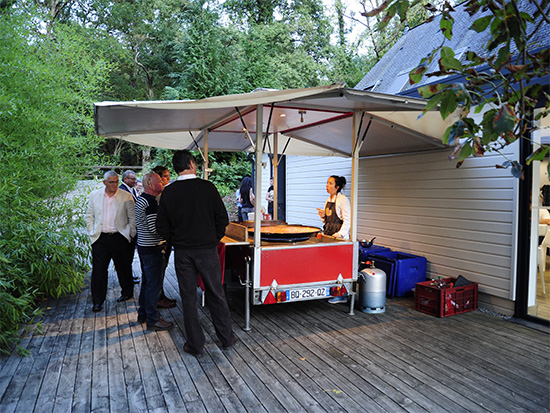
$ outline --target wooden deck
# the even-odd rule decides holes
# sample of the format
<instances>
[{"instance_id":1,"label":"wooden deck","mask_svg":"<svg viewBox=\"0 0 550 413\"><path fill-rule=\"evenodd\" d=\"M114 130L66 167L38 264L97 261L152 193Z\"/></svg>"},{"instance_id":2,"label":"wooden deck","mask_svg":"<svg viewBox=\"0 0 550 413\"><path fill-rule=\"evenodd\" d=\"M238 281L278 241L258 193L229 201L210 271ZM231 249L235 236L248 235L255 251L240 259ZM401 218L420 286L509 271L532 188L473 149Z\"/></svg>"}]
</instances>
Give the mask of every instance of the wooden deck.
<instances>
[{"instance_id":1,"label":"wooden deck","mask_svg":"<svg viewBox=\"0 0 550 413\"><path fill-rule=\"evenodd\" d=\"M415 311L412 299L388 299L386 313L373 315L357 312L355 316L349 316L345 305L314 301L252 308L250 332L244 332L244 293L240 288L229 288L228 297L238 341L233 350L221 351L206 309L200 314L208 337L205 354L197 358L183 352L184 338L181 307L162 311L164 318L176 321L177 327L169 332L149 332L136 322L136 301L116 304L119 293L115 275L111 273L109 294L103 312L92 313L90 291L44 303L43 333L34 330L24 337L22 345L30 352L30 356L0 356L0 412L180 412L401 412L550 412L550 337L547 333L528 328L478 311L440 319ZM177 299L175 274L170 265L165 285L168 295Z\"/></svg>"}]
</instances>

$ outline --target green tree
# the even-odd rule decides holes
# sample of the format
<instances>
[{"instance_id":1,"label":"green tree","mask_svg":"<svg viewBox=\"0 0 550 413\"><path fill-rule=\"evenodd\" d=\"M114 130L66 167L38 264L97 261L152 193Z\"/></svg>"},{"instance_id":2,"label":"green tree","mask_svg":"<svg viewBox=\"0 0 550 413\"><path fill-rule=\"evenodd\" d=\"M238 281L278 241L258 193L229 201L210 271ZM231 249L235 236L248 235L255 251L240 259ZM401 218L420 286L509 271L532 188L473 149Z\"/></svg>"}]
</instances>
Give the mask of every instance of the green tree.
<instances>
[{"instance_id":1,"label":"green tree","mask_svg":"<svg viewBox=\"0 0 550 413\"><path fill-rule=\"evenodd\" d=\"M45 36L31 30L33 24L41 18L40 14L19 13L11 9L0 11L0 142L0 276L0 349L6 351L16 339L19 324L36 315L36 301L45 296L58 297L69 292L76 292L83 286L84 274L88 269L87 240L83 233L77 210L83 205L82 199L73 199L67 195L81 176L94 161L94 153L98 141L93 128L92 102L100 92L111 66L90 47L89 34L79 26L62 26L54 28Z\"/></svg>"},{"instance_id":2,"label":"green tree","mask_svg":"<svg viewBox=\"0 0 550 413\"><path fill-rule=\"evenodd\" d=\"M172 86L167 86L162 97L168 99L198 99L213 96L234 93L239 93L243 91L240 70L242 52L239 45L240 33L232 28L225 27L220 24L220 17L216 9L201 1L197 1L189 5L183 16L185 27L175 41L174 48L174 57L177 61L177 65L171 75L173 82Z\"/></svg>"},{"instance_id":3,"label":"green tree","mask_svg":"<svg viewBox=\"0 0 550 413\"><path fill-rule=\"evenodd\" d=\"M474 17L470 29L480 33L485 32L489 34L483 56L469 50L465 62L458 61L453 50L443 44L420 60L419 66L410 73L411 83L417 83L425 76L433 77L460 75L465 81L450 84L442 82L419 88L420 95L430 99L425 111L438 107L443 119L460 108L458 120L447 129L442 141L456 146L454 157L461 163L469 156L482 156L485 151L497 151L523 137L527 137L536 127L534 122L550 113L550 98L547 87L536 80L549 74L550 51L547 37L541 36L550 23L550 5L548 1L527 0L523 1L511 0L470 0L463 4L467 12ZM406 20L406 13L415 2L404 0L394 0L367 14L367 16L384 14L379 27L383 27L394 18ZM446 39L452 39L454 6L447 2L438 8L430 4L425 7L430 11L441 13L440 28ZM541 160L550 150L550 145L541 145L526 161ZM519 162L508 160L501 167L512 167L513 176L522 177L522 167ZM427 67L437 56L440 70L427 74ZM535 109L542 99L544 103L543 109L535 116ZM478 122L473 115L484 111L482 118Z\"/></svg>"}]
</instances>

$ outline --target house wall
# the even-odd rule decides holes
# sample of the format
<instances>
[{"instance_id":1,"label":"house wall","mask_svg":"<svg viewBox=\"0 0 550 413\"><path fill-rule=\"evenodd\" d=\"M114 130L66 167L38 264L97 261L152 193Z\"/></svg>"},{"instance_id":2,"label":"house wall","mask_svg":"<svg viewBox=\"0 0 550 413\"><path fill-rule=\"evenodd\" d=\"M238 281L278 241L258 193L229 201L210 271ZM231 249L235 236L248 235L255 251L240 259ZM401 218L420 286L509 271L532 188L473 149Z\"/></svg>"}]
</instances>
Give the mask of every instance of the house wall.
<instances>
[{"instance_id":1,"label":"house wall","mask_svg":"<svg viewBox=\"0 0 550 413\"><path fill-rule=\"evenodd\" d=\"M344 176L348 183L342 192L350 198L351 182L351 162L350 158L332 157L321 157L287 156L287 165L286 182L287 188L286 221L291 224L311 225L322 228L323 224L318 215L316 208L323 208L327 198L326 183L329 176L333 175Z\"/></svg>"},{"instance_id":2,"label":"house wall","mask_svg":"<svg viewBox=\"0 0 550 413\"><path fill-rule=\"evenodd\" d=\"M504 161L503 156L487 154L483 157L467 159L461 168L456 169L456 162L448 160L450 150L421 154L363 159L359 161L358 214L358 239L369 239L376 235L376 244L387 246L394 250L425 256L428 261L427 277L447 276L456 277L461 274L470 280L479 283L479 306L506 315L512 315L515 286L515 260L517 179L512 177L509 169L498 169L494 166ZM350 183L351 161L338 158L314 158L292 157L287 166L287 222L321 226L315 208L321 207L326 199L324 184L328 176L334 173L344 174ZM506 154L512 159L517 159L515 146Z\"/></svg>"}]
</instances>

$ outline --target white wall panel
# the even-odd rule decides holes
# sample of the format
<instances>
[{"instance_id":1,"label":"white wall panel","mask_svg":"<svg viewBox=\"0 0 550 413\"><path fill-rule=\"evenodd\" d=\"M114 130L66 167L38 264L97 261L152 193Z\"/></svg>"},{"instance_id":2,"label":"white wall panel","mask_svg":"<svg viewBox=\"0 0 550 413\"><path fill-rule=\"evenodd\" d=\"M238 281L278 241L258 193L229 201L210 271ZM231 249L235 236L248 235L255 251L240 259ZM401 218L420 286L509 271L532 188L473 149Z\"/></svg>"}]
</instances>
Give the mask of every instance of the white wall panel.
<instances>
[{"instance_id":1,"label":"white wall panel","mask_svg":"<svg viewBox=\"0 0 550 413\"><path fill-rule=\"evenodd\" d=\"M509 169L498 169L494 166L504 161L503 156L488 154L484 157L467 159L461 168L456 168L456 162L448 160L449 150L422 154L364 159L359 162L358 213L358 239L369 239L376 235L376 243L396 250L424 256L428 259L428 278L447 276L456 277L460 274L480 284L479 290L487 304L491 302L490 296L498 297L498 309L512 311L511 299L515 280L516 198L518 182L511 174ZM327 196L325 186L327 178L333 174L346 176L349 185L344 192L349 197L351 185L351 160L339 158L305 157L287 157L287 222L322 226L315 209L323 206ZM517 159L515 145L506 155L511 159Z\"/></svg>"},{"instance_id":2,"label":"white wall panel","mask_svg":"<svg viewBox=\"0 0 550 413\"><path fill-rule=\"evenodd\" d=\"M344 176L348 182L342 193L350 198L351 182L351 162L350 158L332 157L321 157L287 156L286 161L287 172L286 177L287 192L286 215L288 223L310 225L322 228L322 223L315 208L323 208L328 195L326 191L326 183L329 176L333 175Z\"/></svg>"},{"instance_id":3,"label":"white wall panel","mask_svg":"<svg viewBox=\"0 0 550 413\"><path fill-rule=\"evenodd\" d=\"M358 238L376 238L376 243L397 250L425 256L428 261L428 278L434 278L440 275L456 277L460 274L471 280L481 283L478 291L506 299L511 297L511 289L515 276L515 241L517 180L511 176L509 169L496 169L495 164L500 164L505 160L499 155L487 155L481 158L467 159L461 168L456 168L456 162L448 160L449 151L443 151L424 154L366 159L362 159L359 164ZM515 154L511 151L510 158L515 159Z\"/></svg>"}]
</instances>

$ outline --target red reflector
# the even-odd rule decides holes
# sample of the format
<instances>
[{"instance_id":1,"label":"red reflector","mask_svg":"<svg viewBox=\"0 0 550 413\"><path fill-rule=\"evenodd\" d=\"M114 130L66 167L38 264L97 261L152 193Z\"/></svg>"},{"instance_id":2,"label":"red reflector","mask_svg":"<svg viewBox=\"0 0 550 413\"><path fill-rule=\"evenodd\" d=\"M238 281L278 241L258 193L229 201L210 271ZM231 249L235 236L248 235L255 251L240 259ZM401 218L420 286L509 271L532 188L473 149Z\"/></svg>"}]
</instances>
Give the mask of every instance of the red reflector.
<instances>
[{"instance_id":1,"label":"red reflector","mask_svg":"<svg viewBox=\"0 0 550 413\"><path fill-rule=\"evenodd\" d=\"M276 301L279 302L285 302L287 298L286 291L280 291L276 293Z\"/></svg>"},{"instance_id":2,"label":"red reflector","mask_svg":"<svg viewBox=\"0 0 550 413\"><path fill-rule=\"evenodd\" d=\"M267 296L263 303L264 305L267 304L273 304L277 302L272 292L270 291Z\"/></svg>"},{"instance_id":3,"label":"red reflector","mask_svg":"<svg viewBox=\"0 0 550 413\"><path fill-rule=\"evenodd\" d=\"M342 296L343 292L342 291L342 287L340 286L334 286L336 287L331 287L330 292L331 296Z\"/></svg>"},{"instance_id":4,"label":"red reflector","mask_svg":"<svg viewBox=\"0 0 550 413\"><path fill-rule=\"evenodd\" d=\"M348 293L346 288L345 285L342 285L341 291L342 295L346 295Z\"/></svg>"}]
</instances>

